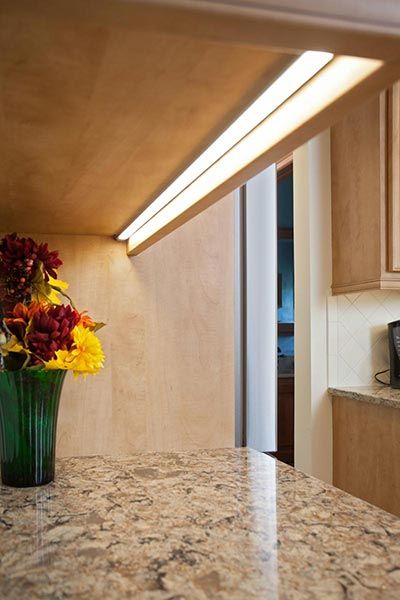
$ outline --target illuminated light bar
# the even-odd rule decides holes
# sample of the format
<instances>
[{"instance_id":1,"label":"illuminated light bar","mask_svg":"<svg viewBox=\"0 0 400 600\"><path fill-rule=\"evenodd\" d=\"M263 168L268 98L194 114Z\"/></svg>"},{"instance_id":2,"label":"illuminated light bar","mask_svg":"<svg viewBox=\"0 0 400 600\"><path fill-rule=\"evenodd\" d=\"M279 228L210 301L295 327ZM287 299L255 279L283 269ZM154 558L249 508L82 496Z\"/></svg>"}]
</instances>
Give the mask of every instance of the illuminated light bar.
<instances>
[{"instance_id":1,"label":"illuminated light bar","mask_svg":"<svg viewBox=\"0 0 400 600\"><path fill-rule=\"evenodd\" d=\"M126 240L170 202L189 185L260 123L325 66L333 58L333 54L325 52L307 51L292 63L239 117L185 170L125 229L118 236L118 240Z\"/></svg>"},{"instance_id":2,"label":"illuminated light bar","mask_svg":"<svg viewBox=\"0 0 400 600\"><path fill-rule=\"evenodd\" d=\"M214 190L287 137L303 124L311 119L376 71L383 65L382 61L362 58L340 56L333 60L303 87L290 97L216 161L130 236L128 247L129 252L134 254L136 249L151 237Z\"/></svg>"}]
</instances>

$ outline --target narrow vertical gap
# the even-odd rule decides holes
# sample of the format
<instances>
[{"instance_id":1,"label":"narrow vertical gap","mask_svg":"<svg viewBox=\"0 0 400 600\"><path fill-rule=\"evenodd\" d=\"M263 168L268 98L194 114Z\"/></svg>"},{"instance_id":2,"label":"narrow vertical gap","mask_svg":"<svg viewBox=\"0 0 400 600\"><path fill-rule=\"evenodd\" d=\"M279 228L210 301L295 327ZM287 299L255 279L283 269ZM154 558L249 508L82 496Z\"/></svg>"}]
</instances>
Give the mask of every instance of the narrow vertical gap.
<instances>
[{"instance_id":1,"label":"narrow vertical gap","mask_svg":"<svg viewBox=\"0 0 400 600\"><path fill-rule=\"evenodd\" d=\"M293 155L288 155L277 163L277 217L276 221L277 233L277 350L278 356L276 378L277 376L277 451L270 453L281 461L293 466L294 462L294 386L295 377L294 362L294 307L295 303L294 290L294 252L293 241L294 237L293 214Z\"/></svg>"},{"instance_id":2,"label":"narrow vertical gap","mask_svg":"<svg viewBox=\"0 0 400 600\"><path fill-rule=\"evenodd\" d=\"M241 378L242 416L242 434L241 445L246 447L247 443L247 370L246 366L247 362L247 233L246 210L246 187L245 185L240 188L239 210L240 212L241 236L241 326Z\"/></svg>"},{"instance_id":3,"label":"narrow vertical gap","mask_svg":"<svg viewBox=\"0 0 400 600\"><path fill-rule=\"evenodd\" d=\"M247 271L246 264L247 260L246 255L246 187L244 186L236 191L235 198L235 443L236 447L242 447L247 445L247 371L246 367L247 347L247 300L246 285Z\"/></svg>"}]
</instances>

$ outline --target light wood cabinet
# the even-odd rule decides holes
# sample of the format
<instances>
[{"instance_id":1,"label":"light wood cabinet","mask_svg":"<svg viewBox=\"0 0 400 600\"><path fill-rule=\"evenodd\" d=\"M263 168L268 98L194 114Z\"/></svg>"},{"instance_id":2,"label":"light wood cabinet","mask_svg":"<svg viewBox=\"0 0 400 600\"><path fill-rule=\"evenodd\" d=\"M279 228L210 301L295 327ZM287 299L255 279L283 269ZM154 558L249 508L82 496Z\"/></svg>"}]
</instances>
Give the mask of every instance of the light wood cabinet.
<instances>
[{"instance_id":1,"label":"light wood cabinet","mask_svg":"<svg viewBox=\"0 0 400 600\"><path fill-rule=\"evenodd\" d=\"M333 485L349 493L388 511L400 516L400 471L398 467L400 457L400 409L384 405L377 405L345 397L333 397Z\"/></svg>"},{"instance_id":2,"label":"light wood cabinet","mask_svg":"<svg viewBox=\"0 0 400 600\"><path fill-rule=\"evenodd\" d=\"M399 132L400 110L400 84L396 83L393 88L376 96L350 114L331 129L332 201L332 247L333 275L332 290L334 294L350 292L367 289L383 289L400 288L400 136Z\"/></svg>"}]
</instances>

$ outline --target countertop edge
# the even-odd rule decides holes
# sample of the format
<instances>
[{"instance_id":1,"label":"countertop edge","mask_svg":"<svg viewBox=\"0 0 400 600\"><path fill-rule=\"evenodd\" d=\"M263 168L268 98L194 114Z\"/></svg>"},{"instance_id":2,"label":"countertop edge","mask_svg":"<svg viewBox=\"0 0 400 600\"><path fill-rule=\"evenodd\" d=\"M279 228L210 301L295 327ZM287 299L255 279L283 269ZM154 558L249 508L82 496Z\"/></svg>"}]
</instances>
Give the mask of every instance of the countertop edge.
<instances>
[{"instance_id":1,"label":"countertop edge","mask_svg":"<svg viewBox=\"0 0 400 600\"><path fill-rule=\"evenodd\" d=\"M342 388L338 387L328 387L328 393L334 397L343 397L380 406L384 406L392 408L400 409L400 390L395 390L383 386L374 388L368 387L363 388L361 387L346 387Z\"/></svg>"}]
</instances>

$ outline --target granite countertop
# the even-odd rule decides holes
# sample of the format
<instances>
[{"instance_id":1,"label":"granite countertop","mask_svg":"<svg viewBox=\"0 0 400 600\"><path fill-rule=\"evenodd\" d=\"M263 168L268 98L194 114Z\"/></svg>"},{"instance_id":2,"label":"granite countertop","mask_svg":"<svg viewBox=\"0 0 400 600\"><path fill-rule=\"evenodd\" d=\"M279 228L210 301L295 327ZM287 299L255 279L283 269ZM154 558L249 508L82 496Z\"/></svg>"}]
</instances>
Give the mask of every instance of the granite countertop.
<instances>
[{"instance_id":1,"label":"granite countertop","mask_svg":"<svg viewBox=\"0 0 400 600\"><path fill-rule=\"evenodd\" d=\"M151 453L113 458L109 457L72 458L58 460L57 482L45 487L25 489L0 488L0 520L1 542L0 597L9 599L137 599L141 600L238 599L396 599L400 598L400 519L255 451L242 449L179 453Z\"/></svg>"},{"instance_id":2,"label":"granite countertop","mask_svg":"<svg viewBox=\"0 0 400 600\"><path fill-rule=\"evenodd\" d=\"M383 385L379 386L341 387L330 387L328 391L333 396L347 397L355 400L396 408L400 408L400 389L392 389L391 387Z\"/></svg>"}]
</instances>

